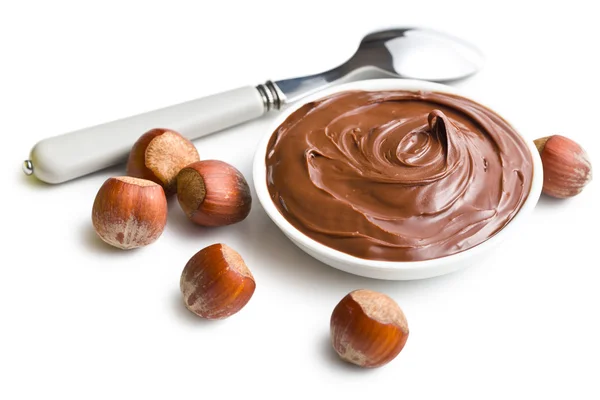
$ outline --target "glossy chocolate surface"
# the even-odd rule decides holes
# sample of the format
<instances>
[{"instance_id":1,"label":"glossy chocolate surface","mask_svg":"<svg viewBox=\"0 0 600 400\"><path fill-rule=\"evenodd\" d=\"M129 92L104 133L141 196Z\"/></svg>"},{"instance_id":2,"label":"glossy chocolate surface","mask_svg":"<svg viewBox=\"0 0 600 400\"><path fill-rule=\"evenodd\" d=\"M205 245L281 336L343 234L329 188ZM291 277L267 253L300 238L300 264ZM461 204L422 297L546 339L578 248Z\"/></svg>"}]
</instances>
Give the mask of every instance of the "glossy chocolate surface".
<instances>
[{"instance_id":1,"label":"glossy chocolate surface","mask_svg":"<svg viewBox=\"0 0 600 400\"><path fill-rule=\"evenodd\" d=\"M505 226L518 211L527 197L531 185L533 169L530 151L524 141L508 123L491 110L466 98L442 93L398 91L371 92L351 91L333 95L319 101L308 103L290 115L273 134L268 146L266 160L268 190L275 205L288 221L307 236L329 247L360 258L391 261L411 261L433 259L461 252L485 241Z\"/></svg>"}]
</instances>

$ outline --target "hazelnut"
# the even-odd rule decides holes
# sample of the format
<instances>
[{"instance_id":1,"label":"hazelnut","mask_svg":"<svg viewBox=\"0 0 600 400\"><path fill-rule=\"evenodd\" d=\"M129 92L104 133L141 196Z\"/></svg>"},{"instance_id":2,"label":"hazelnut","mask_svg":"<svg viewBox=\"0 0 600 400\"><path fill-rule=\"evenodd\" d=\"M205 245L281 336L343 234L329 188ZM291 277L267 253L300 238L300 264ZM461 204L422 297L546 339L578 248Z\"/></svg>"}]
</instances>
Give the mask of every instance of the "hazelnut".
<instances>
[{"instance_id":1,"label":"hazelnut","mask_svg":"<svg viewBox=\"0 0 600 400\"><path fill-rule=\"evenodd\" d=\"M592 169L590 160L586 152L575 142L563 136L557 135L541 138L534 141L541 156L544 176L543 191L547 195L558 198L566 198L574 196L580 193L583 189L592 179Z\"/></svg>"},{"instance_id":2,"label":"hazelnut","mask_svg":"<svg viewBox=\"0 0 600 400\"><path fill-rule=\"evenodd\" d=\"M201 250L190 259L183 270L180 281L180 286L186 307L191 311L201 317L209 319L221 319L226 318L240 311L249 301L255 291L255 281L250 271L239 254L229 247L223 244L214 244Z\"/></svg>"},{"instance_id":3,"label":"hazelnut","mask_svg":"<svg viewBox=\"0 0 600 400\"><path fill-rule=\"evenodd\" d=\"M167 201L163 190L161 186L151 181L132 177L114 177L108 179L99 190L94 201L92 213L92 221L95 230L102 240L111 245L123 249L132 249L150 244L159 238L165 228L167 217Z\"/></svg>"},{"instance_id":4,"label":"hazelnut","mask_svg":"<svg viewBox=\"0 0 600 400\"><path fill-rule=\"evenodd\" d=\"M241 221L247 217L251 209L252 199L250 189L243 175L234 167L224 162L216 160L205 160L196 162L182 169L177 178L177 197L181 207L189 219L195 223L204 226L221 226L233 224Z\"/></svg>"},{"instance_id":5,"label":"hazelnut","mask_svg":"<svg viewBox=\"0 0 600 400\"><path fill-rule=\"evenodd\" d=\"M127 164L127 175L150 180L159 184L162 186L167 196L176 193L176 177L179 171L187 165L200 159L196 148L190 141L175 131L164 129L153 129L142 135L132 147Z\"/></svg>"},{"instance_id":6,"label":"hazelnut","mask_svg":"<svg viewBox=\"0 0 600 400\"><path fill-rule=\"evenodd\" d=\"M398 355L406 343L409 333L407 321L403 312L396 302L386 295L373 291L361 289L351 292L342 299L335 308L332 314L330 327L332 344L335 350L343 360L367 368L378 367L388 363Z\"/></svg>"}]
</instances>

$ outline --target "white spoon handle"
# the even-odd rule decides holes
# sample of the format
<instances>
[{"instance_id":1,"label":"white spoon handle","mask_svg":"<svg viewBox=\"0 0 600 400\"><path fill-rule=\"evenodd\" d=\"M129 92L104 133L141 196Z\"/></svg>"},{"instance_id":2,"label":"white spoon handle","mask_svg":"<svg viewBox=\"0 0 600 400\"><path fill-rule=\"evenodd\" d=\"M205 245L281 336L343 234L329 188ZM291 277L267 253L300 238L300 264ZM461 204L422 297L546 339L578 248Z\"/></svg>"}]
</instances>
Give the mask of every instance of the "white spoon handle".
<instances>
[{"instance_id":1,"label":"white spoon handle","mask_svg":"<svg viewBox=\"0 0 600 400\"><path fill-rule=\"evenodd\" d=\"M262 93L255 86L247 86L157 110L42 140L33 147L29 158L23 166L26 173L35 175L38 179L53 184L60 183L124 162L135 141L145 132L154 128L165 128L174 130L191 140L259 117L265 113L268 108Z\"/></svg>"}]
</instances>

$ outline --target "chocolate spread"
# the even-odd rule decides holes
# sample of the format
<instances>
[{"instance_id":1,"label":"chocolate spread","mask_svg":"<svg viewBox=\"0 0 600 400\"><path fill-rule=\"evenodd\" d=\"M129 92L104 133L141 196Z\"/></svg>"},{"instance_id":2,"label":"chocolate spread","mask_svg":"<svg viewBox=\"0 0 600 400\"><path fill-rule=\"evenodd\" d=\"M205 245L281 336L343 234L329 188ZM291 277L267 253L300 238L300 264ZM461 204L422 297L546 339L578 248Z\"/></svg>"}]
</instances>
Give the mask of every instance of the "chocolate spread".
<instances>
[{"instance_id":1,"label":"chocolate spread","mask_svg":"<svg viewBox=\"0 0 600 400\"><path fill-rule=\"evenodd\" d=\"M290 115L273 134L267 149L266 161L268 190L276 207L292 225L309 237L329 247L360 258L391 261L411 261L433 259L464 251L485 241L505 226L519 210L528 195L533 171L531 155L526 143L508 123L488 108L459 96L441 93L397 91L379 92L352 91L333 95L305 105Z\"/></svg>"}]
</instances>

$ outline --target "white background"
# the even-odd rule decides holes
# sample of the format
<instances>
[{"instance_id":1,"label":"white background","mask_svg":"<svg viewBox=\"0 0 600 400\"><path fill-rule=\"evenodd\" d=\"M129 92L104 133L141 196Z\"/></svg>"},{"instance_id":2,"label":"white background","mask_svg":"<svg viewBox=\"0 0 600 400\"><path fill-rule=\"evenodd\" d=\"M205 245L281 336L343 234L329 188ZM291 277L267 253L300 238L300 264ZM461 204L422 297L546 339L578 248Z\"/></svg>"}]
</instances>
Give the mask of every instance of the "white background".
<instances>
[{"instance_id":1,"label":"white background","mask_svg":"<svg viewBox=\"0 0 600 400\"><path fill-rule=\"evenodd\" d=\"M0 7L1 228L0 261L0 399L47 399L328 398L485 399L532 398L598 399L600 374L598 182L594 181L578 197L562 202L543 197L523 231L496 251L486 263L443 277L414 282L385 282L350 276L319 263L293 246L268 219L257 201L249 218L238 225L212 230L192 226L172 202L166 232L153 246L127 253L109 248L97 239L90 223L91 206L98 188L108 176L124 173L118 167L53 188L23 177L20 168L33 143L46 137L240 86L321 71L342 62L352 53L364 33L383 26L426 25L469 39L485 51L488 63L482 73L459 86L492 105L530 139L557 133L571 137L587 149L594 165L600 169L600 97L597 14L588 2L568 1L559 8L540 2L378 1L345 2L309 1L181 2L71 1L21 1L4 1ZM394 362L375 370L361 370L338 361L328 342L330 312L343 295L358 287L387 292L405 309L411 331L406 347ZM182 307L178 284L182 267L197 250L215 242L225 242L243 254L257 281L257 291L246 308L226 321L205 323ZM269 124L268 118L196 141L202 159L216 158L235 164L251 182L252 151Z\"/></svg>"}]
</instances>

